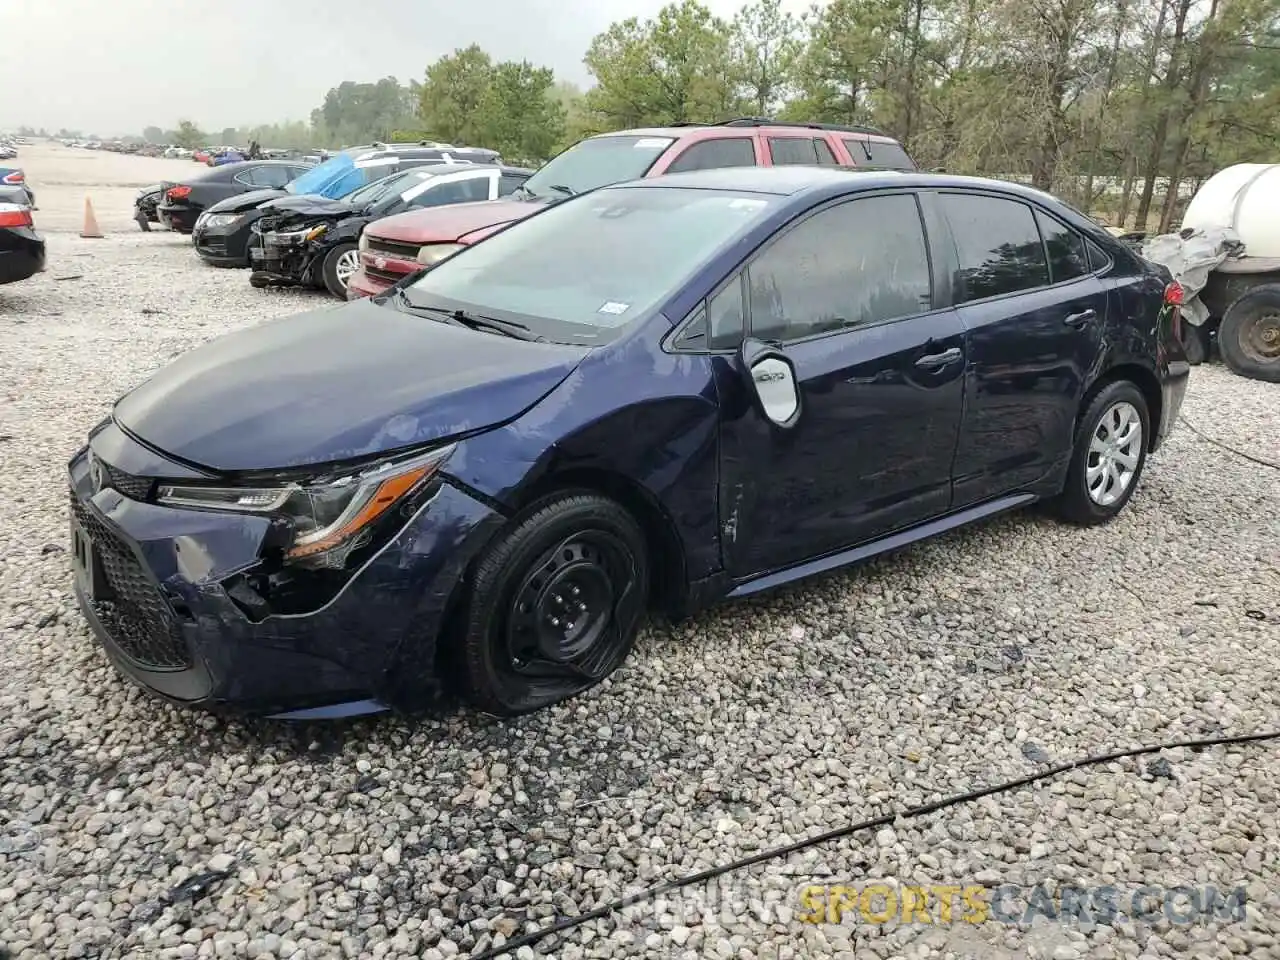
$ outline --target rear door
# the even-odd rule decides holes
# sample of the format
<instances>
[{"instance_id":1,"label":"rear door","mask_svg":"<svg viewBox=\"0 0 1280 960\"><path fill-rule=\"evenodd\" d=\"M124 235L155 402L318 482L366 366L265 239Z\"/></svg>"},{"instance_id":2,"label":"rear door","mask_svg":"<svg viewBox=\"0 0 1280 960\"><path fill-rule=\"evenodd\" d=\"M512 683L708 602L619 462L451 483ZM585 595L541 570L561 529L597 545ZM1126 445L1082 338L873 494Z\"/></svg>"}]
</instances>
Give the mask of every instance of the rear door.
<instances>
[{"instance_id":1,"label":"rear door","mask_svg":"<svg viewBox=\"0 0 1280 960\"><path fill-rule=\"evenodd\" d=\"M706 304L701 315L704 333L689 338L712 352L732 351L742 336L743 317L750 336L779 345L794 366L802 399L797 426L781 433L751 406L739 403L742 393L731 376L722 379L721 502L725 567L737 578L777 569L863 542L945 513L950 506L951 467L963 409L964 330L954 310L934 299L944 291L944 277L932 270L921 211L912 192L888 192L845 200L805 217L769 243Z\"/></svg>"},{"instance_id":2,"label":"rear door","mask_svg":"<svg viewBox=\"0 0 1280 960\"><path fill-rule=\"evenodd\" d=\"M1100 358L1108 304L1108 289L1090 269L1083 237L1040 208L1007 195L946 191L937 193L937 202L955 240L948 251L958 286L954 296L969 337L965 416L954 468L956 509L1033 487L1065 469L1071 455L1075 421L1085 388Z\"/></svg>"}]
</instances>

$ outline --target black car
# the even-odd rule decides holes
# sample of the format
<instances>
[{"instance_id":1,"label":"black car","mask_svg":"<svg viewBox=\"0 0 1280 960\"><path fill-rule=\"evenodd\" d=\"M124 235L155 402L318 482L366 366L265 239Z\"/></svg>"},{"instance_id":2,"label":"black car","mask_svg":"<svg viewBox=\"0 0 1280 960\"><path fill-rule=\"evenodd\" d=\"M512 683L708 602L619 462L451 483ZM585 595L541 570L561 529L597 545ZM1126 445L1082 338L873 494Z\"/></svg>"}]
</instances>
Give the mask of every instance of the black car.
<instances>
[{"instance_id":1,"label":"black car","mask_svg":"<svg viewBox=\"0 0 1280 960\"><path fill-rule=\"evenodd\" d=\"M163 226L180 233L191 233L201 212L219 201L231 196L266 187L280 188L307 170L310 165L300 161L282 161L262 160L228 164L217 167L179 183L165 181L160 184L162 197L157 207L158 222Z\"/></svg>"},{"instance_id":2,"label":"black car","mask_svg":"<svg viewBox=\"0 0 1280 960\"><path fill-rule=\"evenodd\" d=\"M249 249L254 271L249 280L256 286L307 285L326 288L333 296L346 299L347 282L359 267L358 244L362 229L373 221L410 210L461 203L490 201L515 191L534 172L530 169L469 163L422 166L395 174L358 189L338 200L309 196L282 198L263 204L263 214L253 226L254 236Z\"/></svg>"},{"instance_id":3,"label":"black car","mask_svg":"<svg viewBox=\"0 0 1280 960\"><path fill-rule=\"evenodd\" d=\"M159 222L157 207L163 195L162 187L159 183L147 187L140 191L135 199L135 211L134 218L142 231L147 232L151 231L151 224Z\"/></svg>"},{"instance_id":4,"label":"black car","mask_svg":"<svg viewBox=\"0 0 1280 960\"><path fill-rule=\"evenodd\" d=\"M26 279L45 269L45 242L34 226L31 208L27 205L0 201L0 285Z\"/></svg>"},{"instance_id":5,"label":"black car","mask_svg":"<svg viewBox=\"0 0 1280 960\"><path fill-rule=\"evenodd\" d=\"M193 233L193 242L197 252L205 261L217 266L238 267L250 265L248 249L253 225L265 212L263 206L267 201L292 196L313 195L336 198L403 170L421 166L468 163L500 163L494 152L469 148L447 151L416 147L354 148L311 168L306 174L280 188L269 188L232 196L211 206L197 219Z\"/></svg>"}]
</instances>

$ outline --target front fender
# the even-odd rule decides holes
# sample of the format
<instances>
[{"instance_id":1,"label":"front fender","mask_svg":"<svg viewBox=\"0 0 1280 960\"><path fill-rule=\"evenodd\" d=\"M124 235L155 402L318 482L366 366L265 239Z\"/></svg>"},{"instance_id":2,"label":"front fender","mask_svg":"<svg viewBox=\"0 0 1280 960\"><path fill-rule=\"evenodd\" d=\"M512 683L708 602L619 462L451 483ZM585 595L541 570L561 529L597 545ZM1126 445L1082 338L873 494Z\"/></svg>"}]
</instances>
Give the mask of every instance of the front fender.
<instances>
[{"instance_id":1,"label":"front fender","mask_svg":"<svg viewBox=\"0 0 1280 960\"><path fill-rule=\"evenodd\" d=\"M593 352L564 382L518 419L460 443L446 471L462 483L512 512L528 501L532 491L544 489L561 475L592 473L612 475L642 489L672 523L690 579L700 579L721 567L718 510L719 406L710 358L668 354L638 336Z\"/></svg>"}]
</instances>

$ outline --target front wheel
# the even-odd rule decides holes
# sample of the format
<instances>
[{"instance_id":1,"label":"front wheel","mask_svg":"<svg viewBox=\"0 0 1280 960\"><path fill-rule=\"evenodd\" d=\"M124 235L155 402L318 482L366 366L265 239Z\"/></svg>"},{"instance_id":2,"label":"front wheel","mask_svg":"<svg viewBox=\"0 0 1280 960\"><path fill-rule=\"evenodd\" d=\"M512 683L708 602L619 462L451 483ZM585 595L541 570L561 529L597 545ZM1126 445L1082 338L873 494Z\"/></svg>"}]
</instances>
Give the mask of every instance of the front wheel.
<instances>
[{"instance_id":1,"label":"front wheel","mask_svg":"<svg viewBox=\"0 0 1280 960\"><path fill-rule=\"evenodd\" d=\"M138 224L141 231L144 232L151 232L151 227L150 222L144 212L138 211L136 214L135 219Z\"/></svg>"},{"instance_id":2,"label":"front wheel","mask_svg":"<svg viewBox=\"0 0 1280 960\"><path fill-rule=\"evenodd\" d=\"M348 283L359 267L358 251L355 243L345 242L337 245L325 256L322 267L322 277L325 286L332 296L345 300Z\"/></svg>"},{"instance_id":3,"label":"front wheel","mask_svg":"<svg viewBox=\"0 0 1280 960\"><path fill-rule=\"evenodd\" d=\"M1118 381L1107 386L1090 402L1078 424L1073 454L1064 488L1055 503L1056 511L1063 520L1080 525L1098 525L1113 519L1124 507L1132 495L1144 468L1150 430L1149 412L1144 396L1134 384L1128 381Z\"/></svg>"},{"instance_id":4,"label":"front wheel","mask_svg":"<svg viewBox=\"0 0 1280 960\"><path fill-rule=\"evenodd\" d=\"M644 534L630 513L612 500L590 493L563 493L532 505L481 557L474 570L466 609L462 613L460 663L469 697L477 708L500 716L526 713L582 693L610 675L628 656L646 611L650 573Z\"/></svg>"}]
</instances>

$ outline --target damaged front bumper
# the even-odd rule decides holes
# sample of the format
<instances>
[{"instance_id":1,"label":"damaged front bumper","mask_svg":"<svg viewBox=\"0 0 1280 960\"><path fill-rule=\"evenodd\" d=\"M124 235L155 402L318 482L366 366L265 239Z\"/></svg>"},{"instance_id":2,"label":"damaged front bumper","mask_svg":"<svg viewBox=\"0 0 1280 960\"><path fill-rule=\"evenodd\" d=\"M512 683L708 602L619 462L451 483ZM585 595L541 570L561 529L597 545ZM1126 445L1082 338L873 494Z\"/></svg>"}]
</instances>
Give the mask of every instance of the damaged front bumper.
<instances>
[{"instance_id":1,"label":"damaged front bumper","mask_svg":"<svg viewBox=\"0 0 1280 960\"><path fill-rule=\"evenodd\" d=\"M263 560L272 520L266 517L162 506L151 501L159 476L190 477L186 468L165 462L109 423L69 463L72 557L76 596L93 633L118 671L151 693L182 706L276 716L341 716L389 708L412 709L438 693L436 643L467 565L500 525L503 517L441 476L428 498L391 538L354 570L337 573L341 583L316 584L315 601L308 610L305 574L295 587L285 613L273 608L273 598L244 593Z\"/></svg>"},{"instance_id":2,"label":"damaged front bumper","mask_svg":"<svg viewBox=\"0 0 1280 960\"><path fill-rule=\"evenodd\" d=\"M255 272L274 283L285 285L296 285L316 282L315 271L322 245L316 242L316 227L306 227L295 229L276 230L259 222L253 225L249 247L250 265Z\"/></svg>"}]
</instances>

